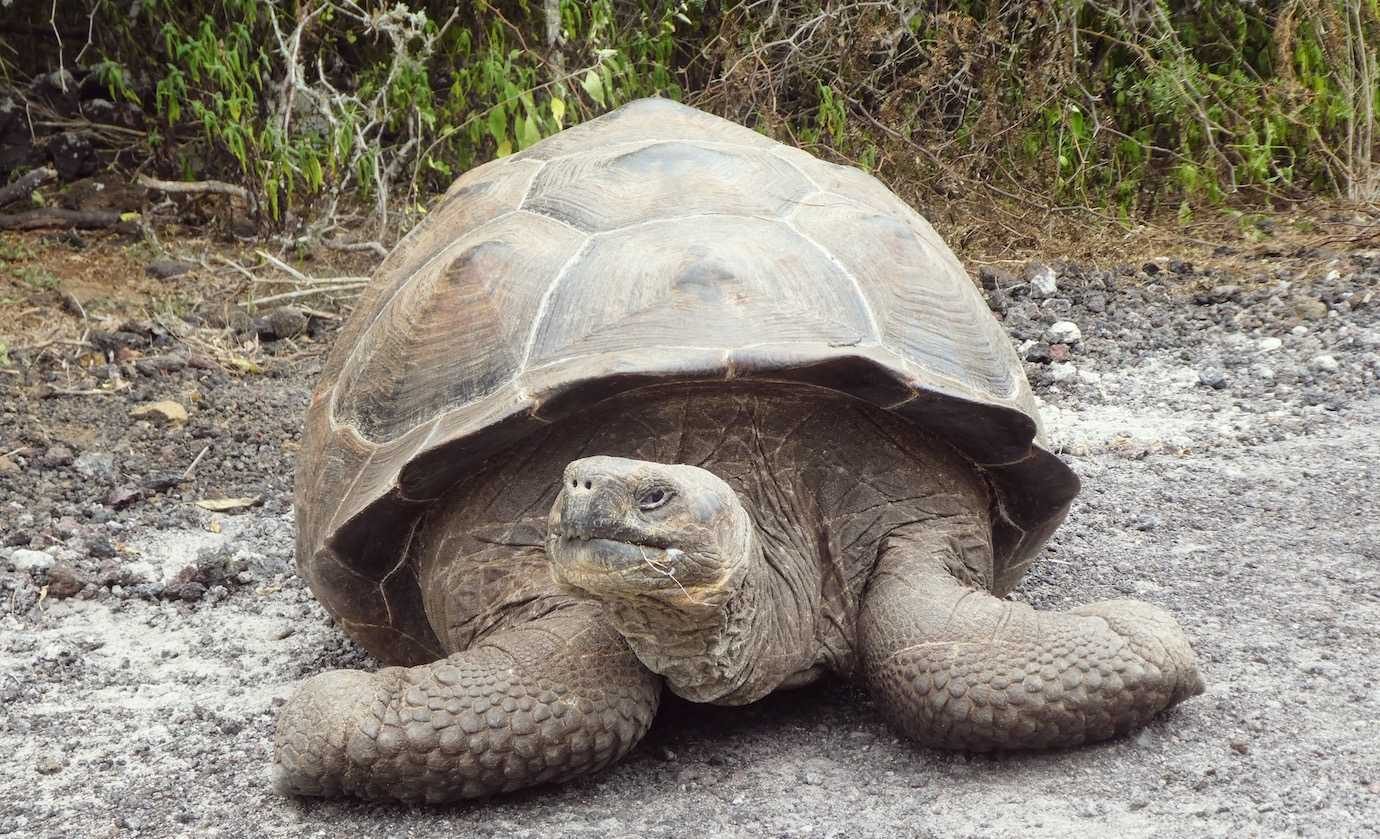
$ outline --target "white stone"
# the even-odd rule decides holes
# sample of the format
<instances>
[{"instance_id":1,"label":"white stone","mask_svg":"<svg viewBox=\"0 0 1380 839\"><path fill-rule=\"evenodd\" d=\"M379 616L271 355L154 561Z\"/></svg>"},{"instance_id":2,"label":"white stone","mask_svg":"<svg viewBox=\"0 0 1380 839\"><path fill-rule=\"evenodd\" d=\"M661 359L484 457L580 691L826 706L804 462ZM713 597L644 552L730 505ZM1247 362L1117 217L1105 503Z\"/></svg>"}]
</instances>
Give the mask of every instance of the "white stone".
<instances>
[{"instance_id":1,"label":"white stone","mask_svg":"<svg viewBox=\"0 0 1380 839\"><path fill-rule=\"evenodd\" d=\"M1251 375L1255 378L1267 382L1273 382L1275 378L1275 374L1272 368L1263 364L1255 364L1250 367Z\"/></svg>"},{"instance_id":2,"label":"white stone","mask_svg":"<svg viewBox=\"0 0 1380 839\"><path fill-rule=\"evenodd\" d=\"M1058 321L1050 326L1045 333L1046 340L1050 343L1076 344L1082 340L1081 331L1077 325L1070 321Z\"/></svg>"},{"instance_id":3,"label":"white stone","mask_svg":"<svg viewBox=\"0 0 1380 839\"><path fill-rule=\"evenodd\" d=\"M134 585L157 581L160 575L151 563L144 561L127 562L123 567L124 575L130 584Z\"/></svg>"},{"instance_id":4,"label":"white stone","mask_svg":"<svg viewBox=\"0 0 1380 839\"><path fill-rule=\"evenodd\" d=\"M1057 362L1050 365L1050 370L1054 383L1061 383L1073 380L1077 375L1077 369L1072 363L1064 362Z\"/></svg>"},{"instance_id":5,"label":"white stone","mask_svg":"<svg viewBox=\"0 0 1380 839\"><path fill-rule=\"evenodd\" d=\"M1298 336L1302 336L1308 334L1308 328L1304 326L1300 325L1294 327L1291 331L1294 335Z\"/></svg>"},{"instance_id":6,"label":"white stone","mask_svg":"<svg viewBox=\"0 0 1380 839\"><path fill-rule=\"evenodd\" d=\"M1271 352L1280 349L1284 343L1279 337L1271 337L1261 338L1257 345L1260 352Z\"/></svg>"},{"instance_id":7,"label":"white stone","mask_svg":"<svg viewBox=\"0 0 1380 839\"><path fill-rule=\"evenodd\" d=\"M1340 365L1337 359L1333 356L1329 354L1320 354L1311 359L1310 363L1310 367L1315 370L1325 372L1332 372L1338 370Z\"/></svg>"},{"instance_id":8,"label":"white stone","mask_svg":"<svg viewBox=\"0 0 1380 839\"><path fill-rule=\"evenodd\" d=\"M46 571L52 568L55 563L54 557L47 553L40 551L28 549L17 549L11 555L10 562L17 571L23 572Z\"/></svg>"},{"instance_id":9,"label":"white stone","mask_svg":"<svg viewBox=\"0 0 1380 839\"><path fill-rule=\"evenodd\" d=\"M1029 277L1031 298L1041 299L1055 296L1058 291L1056 275L1052 268L1046 265L1040 265L1031 270Z\"/></svg>"}]
</instances>

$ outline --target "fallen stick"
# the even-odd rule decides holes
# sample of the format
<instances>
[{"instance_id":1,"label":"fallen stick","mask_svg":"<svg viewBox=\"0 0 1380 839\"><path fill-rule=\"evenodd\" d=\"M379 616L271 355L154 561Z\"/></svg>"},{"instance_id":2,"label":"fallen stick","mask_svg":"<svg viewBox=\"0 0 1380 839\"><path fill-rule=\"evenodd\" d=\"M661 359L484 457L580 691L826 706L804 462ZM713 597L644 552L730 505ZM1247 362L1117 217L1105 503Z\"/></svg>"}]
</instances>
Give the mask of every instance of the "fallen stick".
<instances>
[{"instance_id":1,"label":"fallen stick","mask_svg":"<svg viewBox=\"0 0 1380 839\"><path fill-rule=\"evenodd\" d=\"M147 189L173 193L190 194L213 193L224 194L240 198L253 209L256 205L254 198L246 188L217 180L189 181L169 181L156 179L141 175L136 178L138 184Z\"/></svg>"},{"instance_id":2,"label":"fallen stick","mask_svg":"<svg viewBox=\"0 0 1380 839\"><path fill-rule=\"evenodd\" d=\"M248 302L253 305L261 305L267 303L299 298L348 290L363 288L367 283L361 282L354 285L324 286L284 293L256 299L252 299Z\"/></svg>"},{"instance_id":3,"label":"fallen stick","mask_svg":"<svg viewBox=\"0 0 1380 839\"><path fill-rule=\"evenodd\" d=\"M0 187L0 207L28 197L37 187L57 177L55 170L49 167L41 167L27 173L8 186Z\"/></svg>"},{"instance_id":4,"label":"fallen stick","mask_svg":"<svg viewBox=\"0 0 1380 839\"><path fill-rule=\"evenodd\" d=\"M10 214L0 214L0 230L32 230L50 228L100 229L113 228L123 232L136 232L138 228L134 221L123 221L121 212L102 210L79 211L56 208L45 208Z\"/></svg>"},{"instance_id":5,"label":"fallen stick","mask_svg":"<svg viewBox=\"0 0 1380 839\"><path fill-rule=\"evenodd\" d=\"M256 278L256 282L283 283L293 282L305 285L347 285L352 286L369 282L369 277L349 276L322 278L310 277L263 250L256 250L257 254L275 267L293 277L292 281L284 280L264 280Z\"/></svg>"},{"instance_id":6,"label":"fallen stick","mask_svg":"<svg viewBox=\"0 0 1380 839\"><path fill-rule=\"evenodd\" d=\"M331 249L349 252L370 251L381 258L385 258L389 255L387 250L380 242L372 241L349 243L343 243L332 240L323 239L321 244Z\"/></svg>"}]
</instances>

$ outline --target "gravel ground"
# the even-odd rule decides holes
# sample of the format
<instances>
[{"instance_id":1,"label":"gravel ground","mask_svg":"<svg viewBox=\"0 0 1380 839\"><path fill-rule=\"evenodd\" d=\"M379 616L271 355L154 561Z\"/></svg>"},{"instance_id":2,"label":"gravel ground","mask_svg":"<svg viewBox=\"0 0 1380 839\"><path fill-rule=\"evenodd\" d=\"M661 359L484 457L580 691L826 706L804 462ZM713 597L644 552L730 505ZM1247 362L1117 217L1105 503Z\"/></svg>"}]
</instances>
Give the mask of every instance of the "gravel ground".
<instances>
[{"instance_id":1,"label":"gravel ground","mask_svg":"<svg viewBox=\"0 0 1380 839\"><path fill-rule=\"evenodd\" d=\"M291 569L290 475L307 391L319 368L319 352L283 352L262 375L233 377L153 324L134 323L97 337L120 362L82 375L52 365L9 380L0 409L0 835L27 836L738 836L1380 836L1380 280L1380 253L1314 254L1308 269L1266 258L1233 272L1205 272L1171 259L1109 272L1065 265L979 274L1036 382L1052 437L1086 484L1067 522L1015 597L1052 609L1128 594L1166 606L1181 618L1200 655L1208 690L1130 738L1063 752L981 758L928 751L898 741L860 690L831 682L731 710L668 702L647 740L619 765L598 777L468 806L427 809L281 798L266 783L275 709L302 678L327 668L377 666L335 628ZM228 497L254 506L212 513L193 502ZM101 378L130 384L112 395L83 395ZM189 417L168 406L134 417L137 405L174 400Z\"/></svg>"}]
</instances>

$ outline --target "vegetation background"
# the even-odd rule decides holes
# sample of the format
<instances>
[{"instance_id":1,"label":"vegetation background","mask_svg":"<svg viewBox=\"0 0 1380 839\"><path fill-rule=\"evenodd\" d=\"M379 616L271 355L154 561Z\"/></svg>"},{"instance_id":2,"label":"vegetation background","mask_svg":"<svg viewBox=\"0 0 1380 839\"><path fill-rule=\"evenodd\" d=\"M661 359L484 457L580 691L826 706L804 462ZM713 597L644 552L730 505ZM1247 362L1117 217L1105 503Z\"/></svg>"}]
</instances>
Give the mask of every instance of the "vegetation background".
<instances>
[{"instance_id":1,"label":"vegetation background","mask_svg":"<svg viewBox=\"0 0 1380 839\"><path fill-rule=\"evenodd\" d=\"M247 188L254 224L308 241L370 223L386 241L406 227L457 174L641 96L663 95L696 105L833 160L865 166L924 212L970 213L980 230L1020 239L1059 215L1126 224L1149 218L1185 225L1208 208L1253 223L1251 211L1314 197L1366 203L1376 196L1375 133L1380 15L1376 0L1198 0L1194 2L1043 0L892 2L885 0L518 0L514 2L367 2L363 0L0 0L0 123L7 114L34 138L74 131L95 142L103 162L167 179L221 179ZM0 161L4 180L23 174L26 160Z\"/></svg>"}]
</instances>

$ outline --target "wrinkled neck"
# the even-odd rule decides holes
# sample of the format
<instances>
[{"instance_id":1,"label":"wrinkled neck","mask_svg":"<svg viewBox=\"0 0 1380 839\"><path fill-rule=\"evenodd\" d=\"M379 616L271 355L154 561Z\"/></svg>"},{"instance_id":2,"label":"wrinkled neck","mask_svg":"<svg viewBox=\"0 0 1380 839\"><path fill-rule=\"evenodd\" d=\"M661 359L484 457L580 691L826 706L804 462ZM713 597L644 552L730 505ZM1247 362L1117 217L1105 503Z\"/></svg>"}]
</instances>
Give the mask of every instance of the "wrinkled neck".
<instances>
[{"instance_id":1,"label":"wrinkled neck","mask_svg":"<svg viewBox=\"0 0 1380 839\"><path fill-rule=\"evenodd\" d=\"M813 654L798 636L802 626L772 607L774 588L782 584L764 556L759 537L754 533L747 561L719 602L699 601L686 608L651 599L620 600L608 607L615 625L644 664L664 677L671 691L690 701L734 705L755 701L780 686L788 677L811 666Z\"/></svg>"}]
</instances>

